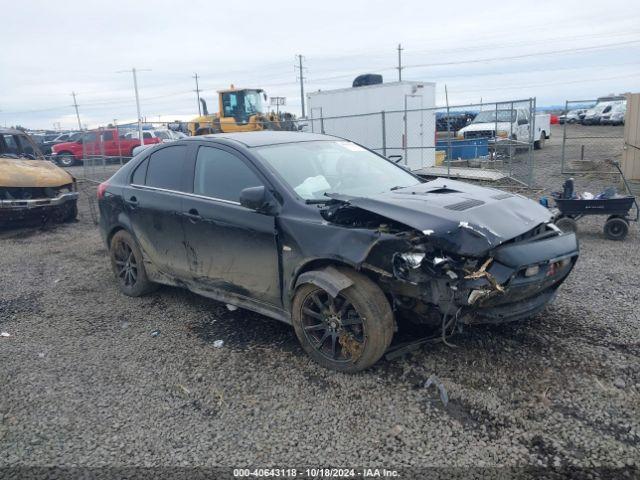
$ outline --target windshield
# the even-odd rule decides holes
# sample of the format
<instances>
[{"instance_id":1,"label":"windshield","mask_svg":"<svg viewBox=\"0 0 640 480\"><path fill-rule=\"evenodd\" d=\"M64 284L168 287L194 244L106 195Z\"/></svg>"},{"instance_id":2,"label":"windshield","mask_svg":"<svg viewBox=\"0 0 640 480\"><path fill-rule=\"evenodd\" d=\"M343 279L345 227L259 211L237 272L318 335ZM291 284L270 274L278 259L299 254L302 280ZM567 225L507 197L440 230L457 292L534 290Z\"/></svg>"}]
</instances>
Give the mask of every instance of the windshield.
<instances>
[{"instance_id":1,"label":"windshield","mask_svg":"<svg viewBox=\"0 0 640 480\"><path fill-rule=\"evenodd\" d=\"M350 196L367 196L401 187L407 187L421 183L418 179L400 167L381 157L353 143L346 141L312 141L259 147L254 150L300 197L306 200L319 200L326 199L326 193L344 194Z\"/></svg>"},{"instance_id":2,"label":"windshield","mask_svg":"<svg viewBox=\"0 0 640 480\"><path fill-rule=\"evenodd\" d=\"M35 159L39 159L43 158L42 154L35 143L26 135L22 134L2 134L0 137L0 156L15 158Z\"/></svg>"},{"instance_id":3,"label":"windshield","mask_svg":"<svg viewBox=\"0 0 640 480\"><path fill-rule=\"evenodd\" d=\"M226 92L222 94L223 111L225 117L233 117L239 122L247 122L250 116L263 112L262 98L262 91L256 90L240 90L238 91Z\"/></svg>"},{"instance_id":4,"label":"windshield","mask_svg":"<svg viewBox=\"0 0 640 480\"><path fill-rule=\"evenodd\" d=\"M517 113L515 110L499 110L497 111L494 110L490 111L483 111L479 113L474 119L472 123L496 123L496 113L497 115L497 122L506 122L510 123L515 122Z\"/></svg>"},{"instance_id":5,"label":"windshield","mask_svg":"<svg viewBox=\"0 0 640 480\"><path fill-rule=\"evenodd\" d=\"M171 134L169 131L157 130L155 132L156 137L158 137L164 140L171 140L172 138Z\"/></svg>"}]
</instances>

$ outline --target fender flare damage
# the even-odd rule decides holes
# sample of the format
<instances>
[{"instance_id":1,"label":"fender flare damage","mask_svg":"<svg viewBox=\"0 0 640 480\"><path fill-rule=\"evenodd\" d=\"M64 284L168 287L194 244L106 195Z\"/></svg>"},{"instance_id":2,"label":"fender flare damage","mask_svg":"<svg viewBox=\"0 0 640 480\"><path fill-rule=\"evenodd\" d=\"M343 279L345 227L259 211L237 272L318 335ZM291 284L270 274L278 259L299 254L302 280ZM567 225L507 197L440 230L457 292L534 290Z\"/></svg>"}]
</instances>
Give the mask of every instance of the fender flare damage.
<instances>
[{"instance_id":1,"label":"fender flare damage","mask_svg":"<svg viewBox=\"0 0 640 480\"><path fill-rule=\"evenodd\" d=\"M294 291L301 285L309 283L321 288L334 298L343 290L353 285L353 281L348 277L332 266L328 266L320 270L316 270L303 273L298 277L295 286Z\"/></svg>"}]
</instances>

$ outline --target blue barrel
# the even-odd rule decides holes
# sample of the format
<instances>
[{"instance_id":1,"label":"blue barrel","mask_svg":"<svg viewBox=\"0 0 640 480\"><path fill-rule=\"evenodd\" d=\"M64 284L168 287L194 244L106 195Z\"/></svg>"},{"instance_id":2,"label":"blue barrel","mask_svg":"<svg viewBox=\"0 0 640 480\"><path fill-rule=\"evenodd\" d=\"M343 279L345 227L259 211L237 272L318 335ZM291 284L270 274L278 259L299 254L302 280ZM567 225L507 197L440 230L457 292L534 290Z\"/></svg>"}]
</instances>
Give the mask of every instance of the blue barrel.
<instances>
[{"instance_id":1,"label":"blue barrel","mask_svg":"<svg viewBox=\"0 0 640 480\"><path fill-rule=\"evenodd\" d=\"M446 140L438 140L436 143L436 151L446 151L448 159L453 160L461 159L463 160L476 158L486 156L488 155L488 138L476 138L477 139L454 140L456 139Z\"/></svg>"}]
</instances>

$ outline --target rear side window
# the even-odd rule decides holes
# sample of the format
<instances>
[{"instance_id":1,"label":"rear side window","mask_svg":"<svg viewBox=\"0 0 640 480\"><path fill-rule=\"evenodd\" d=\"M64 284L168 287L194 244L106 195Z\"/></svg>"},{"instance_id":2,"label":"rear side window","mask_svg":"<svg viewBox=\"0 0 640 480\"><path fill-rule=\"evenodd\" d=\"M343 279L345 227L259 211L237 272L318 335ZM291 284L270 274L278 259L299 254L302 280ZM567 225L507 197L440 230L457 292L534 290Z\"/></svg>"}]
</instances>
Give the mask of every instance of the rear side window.
<instances>
[{"instance_id":1,"label":"rear side window","mask_svg":"<svg viewBox=\"0 0 640 480\"><path fill-rule=\"evenodd\" d=\"M241 159L227 151L211 147L200 147L197 155L194 182L194 193L209 197L237 202L239 201L240 193L244 188L259 186L264 184Z\"/></svg>"},{"instance_id":2,"label":"rear side window","mask_svg":"<svg viewBox=\"0 0 640 480\"><path fill-rule=\"evenodd\" d=\"M177 145L164 148L153 153L148 160L148 164L145 184L148 186L178 191L182 191L182 177L184 166L184 158L187 147L182 145Z\"/></svg>"},{"instance_id":3,"label":"rear side window","mask_svg":"<svg viewBox=\"0 0 640 480\"><path fill-rule=\"evenodd\" d=\"M148 159L146 159L137 166L133 174L131 179L131 183L137 185L145 185L145 179L147 171Z\"/></svg>"}]
</instances>

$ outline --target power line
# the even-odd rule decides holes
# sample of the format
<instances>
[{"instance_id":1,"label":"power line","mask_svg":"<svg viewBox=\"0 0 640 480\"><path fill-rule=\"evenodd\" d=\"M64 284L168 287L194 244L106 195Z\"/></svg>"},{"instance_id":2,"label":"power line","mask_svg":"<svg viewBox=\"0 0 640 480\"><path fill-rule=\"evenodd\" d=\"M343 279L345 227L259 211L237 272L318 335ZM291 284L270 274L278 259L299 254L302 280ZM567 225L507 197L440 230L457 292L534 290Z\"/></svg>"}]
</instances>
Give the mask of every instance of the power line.
<instances>
[{"instance_id":1,"label":"power line","mask_svg":"<svg viewBox=\"0 0 640 480\"><path fill-rule=\"evenodd\" d=\"M495 57L471 60L467 60L446 62L408 65L403 68L414 68L433 67L477 63L481 63L493 61L498 61L511 60L525 58L555 54L574 53L599 49L608 48L633 44L640 43L640 40L635 40L631 41L621 42L602 45L598 46L582 47L567 49L533 53L510 56Z\"/></svg>"}]
</instances>

